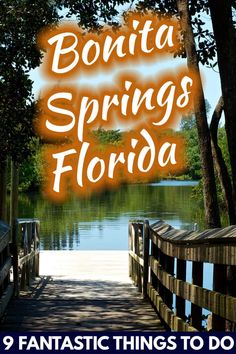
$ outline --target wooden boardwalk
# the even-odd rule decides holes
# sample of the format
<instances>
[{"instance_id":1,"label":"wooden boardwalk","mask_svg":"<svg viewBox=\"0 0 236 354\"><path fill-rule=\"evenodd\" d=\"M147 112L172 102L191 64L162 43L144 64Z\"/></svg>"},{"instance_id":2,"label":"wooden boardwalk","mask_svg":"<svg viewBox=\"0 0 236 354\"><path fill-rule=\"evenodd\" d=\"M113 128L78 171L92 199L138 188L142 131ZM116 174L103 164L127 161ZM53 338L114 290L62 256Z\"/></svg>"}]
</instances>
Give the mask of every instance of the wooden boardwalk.
<instances>
[{"instance_id":1,"label":"wooden boardwalk","mask_svg":"<svg viewBox=\"0 0 236 354\"><path fill-rule=\"evenodd\" d=\"M208 330L222 331L235 330L236 322L236 294L235 290L236 272L236 226L207 230L201 232L178 230L160 220L150 226L148 220L130 222L128 239L129 251L40 251L39 219L18 219L11 244L9 226L0 222L0 316L3 320L1 324L1 331L36 331L49 330L56 331L121 330L162 331L166 328L173 331L206 331L205 325L202 320L203 308L213 314L207 324ZM204 263L213 263L213 274L209 280L208 288L203 288ZM192 283L187 280L188 261L192 266ZM32 279L36 280L31 292L21 293L26 290ZM14 294L20 294L20 299L11 301L14 289ZM144 301L141 292L149 300ZM189 308L187 301L191 303L191 308ZM133 282L128 278L129 273Z\"/></svg>"},{"instance_id":2,"label":"wooden boardwalk","mask_svg":"<svg viewBox=\"0 0 236 354\"><path fill-rule=\"evenodd\" d=\"M161 331L165 330L158 316L151 306L149 301L143 299L128 277L128 252L121 251L45 251L40 253L40 267L41 281L36 282L32 293L11 302L1 327L1 331L86 331L119 330Z\"/></svg>"}]
</instances>

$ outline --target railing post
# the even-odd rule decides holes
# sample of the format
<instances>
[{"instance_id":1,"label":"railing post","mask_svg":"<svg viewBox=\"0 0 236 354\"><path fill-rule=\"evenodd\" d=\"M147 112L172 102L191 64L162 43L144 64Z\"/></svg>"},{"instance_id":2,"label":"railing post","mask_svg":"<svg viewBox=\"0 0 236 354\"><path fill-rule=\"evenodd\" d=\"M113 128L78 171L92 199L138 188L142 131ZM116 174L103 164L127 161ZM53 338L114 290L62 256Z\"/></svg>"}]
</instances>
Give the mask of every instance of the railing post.
<instances>
[{"instance_id":1,"label":"railing post","mask_svg":"<svg viewBox=\"0 0 236 354\"><path fill-rule=\"evenodd\" d=\"M165 288L162 283L162 282L158 280L158 289L160 297L164 300L165 303ZM159 255L159 265L163 268L161 269L165 269L165 256L163 252L159 249L158 251Z\"/></svg>"},{"instance_id":2,"label":"railing post","mask_svg":"<svg viewBox=\"0 0 236 354\"><path fill-rule=\"evenodd\" d=\"M144 221L143 234L143 243L144 247L143 254L144 265L143 270L143 282L142 293L144 298L148 297L147 296L147 288L149 272L149 240L150 232L149 221L147 220Z\"/></svg>"},{"instance_id":3,"label":"railing post","mask_svg":"<svg viewBox=\"0 0 236 354\"><path fill-rule=\"evenodd\" d=\"M18 247L17 243L18 243L17 237L18 233L18 224L17 220L15 220L12 226L12 252L13 260L12 258L13 268L14 287L14 294L17 298L19 295L19 279L18 260Z\"/></svg>"},{"instance_id":4,"label":"railing post","mask_svg":"<svg viewBox=\"0 0 236 354\"><path fill-rule=\"evenodd\" d=\"M196 261L192 262L192 284L195 285L202 287L203 283L203 263L201 262L194 262ZM193 327L194 327L200 331L202 330L202 308L192 303L191 306L191 315L192 319L191 323ZM196 296L194 293L193 296Z\"/></svg>"},{"instance_id":5,"label":"railing post","mask_svg":"<svg viewBox=\"0 0 236 354\"><path fill-rule=\"evenodd\" d=\"M150 282L151 284L154 288L160 294L159 290L159 285L160 283L157 277L151 268L150 275ZM151 243L151 256L155 259L160 263L160 251L156 245L152 242Z\"/></svg>"},{"instance_id":6,"label":"railing post","mask_svg":"<svg viewBox=\"0 0 236 354\"><path fill-rule=\"evenodd\" d=\"M185 260L177 259L177 279L179 279L183 281L186 281L186 262ZM181 297L177 296L176 297L176 313L180 318L185 319L186 315L185 314L185 299Z\"/></svg>"},{"instance_id":7,"label":"railing post","mask_svg":"<svg viewBox=\"0 0 236 354\"><path fill-rule=\"evenodd\" d=\"M227 265L224 265L214 264L213 273L213 290L221 293L226 294L227 270ZM225 319L215 314L212 314L212 330L217 331L225 331L225 327L226 323Z\"/></svg>"},{"instance_id":8,"label":"railing post","mask_svg":"<svg viewBox=\"0 0 236 354\"><path fill-rule=\"evenodd\" d=\"M143 224L136 223L135 234L135 252L140 258L142 251L140 246L140 242L142 238L143 228ZM142 274L141 265L136 262L135 261L136 275L136 284L138 287L138 291L141 292L142 292Z\"/></svg>"},{"instance_id":9,"label":"railing post","mask_svg":"<svg viewBox=\"0 0 236 354\"><path fill-rule=\"evenodd\" d=\"M40 238L39 234L39 230L40 226L39 221L35 221L34 224L34 249L36 253L38 251ZM38 277L39 275L39 254L38 252L35 256L34 261L34 267L35 277Z\"/></svg>"},{"instance_id":10,"label":"railing post","mask_svg":"<svg viewBox=\"0 0 236 354\"><path fill-rule=\"evenodd\" d=\"M129 251L133 251L133 226L131 222L129 222L128 231L128 247ZM133 278L133 259L131 255L129 253L129 277Z\"/></svg>"},{"instance_id":11,"label":"railing post","mask_svg":"<svg viewBox=\"0 0 236 354\"><path fill-rule=\"evenodd\" d=\"M139 257L143 255L143 249L140 248L142 242L141 242L143 238L143 224L142 224L135 222L134 223L130 223L129 232L129 248L133 253ZM130 255L129 262L129 273L134 283L138 288L139 291L142 292L142 274L141 265L131 256Z\"/></svg>"},{"instance_id":12,"label":"railing post","mask_svg":"<svg viewBox=\"0 0 236 354\"><path fill-rule=\"evenodd\" d=\"M31 232L32 234L31 238L33 242L33 250L35 253L37 249L36 234L36 222L34 221L31 226L32 230ZM36 277L36 253L32 261L32 268L31 275L33 279Z\"/></svg>"},{"instance_id":13,"label":"railing post","mask_svg":"<svg viewBox=\"0 0 236 354\"><path fill-rule=\"evenodd\" d=\"M236 280L236 268L235 264L234 266L230 265L232 266L227 266L227 286L226 293L231 296L236 297L236 286L235 288ZM228 331L236 331L236 323L231 322L227 320L226 319L225 326L225 330Z\"/></svg>"},{"instance_id":14,"label":"railing post","mask_svg":"<svg viewBox=\"0 0 236 354\"><path fill-rule=\"evenodd\" d=\"M174 258L166 255L164 255L164 261L163 263L165 271L169 274L173 276L174 272ZM173 293L165 287L163 288L164 292L164 298L165 302L169 308L170 309L174 308L173 307Z\"/></svg>"},{"instance_id":15,"label":"railing post","mask_svg":"<svg viewBox=\"0 0 236 354\"><path fill-rule=\"evenodd\" d=\"M27 224L25 223L23 224L22 225L22 232L21 236L23 244L23 256L27 255L28 249L28 241ZM27 262L23 264L22 265L21 273L20 286L20 290L26 290L27 280L27 274L28 266Z\"/></svg>"},{"instance_id":16,"label":"railing post","mask_svg":"<svg viewBox=\"0 0 236 354\"><path fill-rule=\"evenodd\" d=\"M31 250L32 238L32 223L28 223L26 224L27 232L27 254L30 254ZM31 283L32 264L32 260L30 260L26 263L27 267L26 276L26 281L27 287L30 287Z\"/></svg>"}]
</instances>

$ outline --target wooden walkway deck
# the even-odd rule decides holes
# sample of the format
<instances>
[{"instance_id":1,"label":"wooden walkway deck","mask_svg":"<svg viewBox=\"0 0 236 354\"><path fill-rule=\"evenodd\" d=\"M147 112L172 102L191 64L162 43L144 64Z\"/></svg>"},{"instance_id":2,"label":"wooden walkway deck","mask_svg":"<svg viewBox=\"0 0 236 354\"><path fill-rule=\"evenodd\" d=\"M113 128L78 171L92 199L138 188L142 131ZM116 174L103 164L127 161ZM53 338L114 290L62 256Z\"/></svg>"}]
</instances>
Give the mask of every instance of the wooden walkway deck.
<instances>
[{"instance_id":1,"label":"wooden walkway deck","mask_svg":"<svg viewBox=\"0 0 236 354\"><path fill-rule=\"evenodd\" d=\"M150 226L148 220L130 222L128 240L129 252L119 251L48 251L40 252L39 219L17 219L12 239L15 242L10 242L10 227L0 221L0 317L6 320L0 323L2 331L35 331L50 330L54 331L121 330L162 331L166 328L173 331L206 331L205 324L202 320L203 308L213 314L207 324L208 330L221 331L235 330L236 322L236 294L235 290L236 272L236 226L207 230L201 232L178 230L160 220ZM213 274L209 280L209 288L203 288L204 263L213 263ZM26 290L32 279L36 280L32 291L23 295L22 290ZM187 281L188 261L192 266L192 282ZM13 292L18 295L20 290L20 299L11 301ZM144 301L141 296L141 292L148 300ZM133 283L127 278L130 273ZM189 308L187 301L191 303L191 308Z\"/></svg>"},{"instance_id":2,"label":"wooden walkway deck","mask_svg":"<svg viewBox=\"0 0 236 354\"><path fill-rule=\"evenodd\" d=\"M128 252L122 251L45 251L40 253L40 269L41 281L36 284L32 293L10 303L4 322L1 327L1 331L86 331L119 330L161 331L165 330L158 316L151 306L149 301L143 299L128 277Z\"/></svg>"}]
</instances>

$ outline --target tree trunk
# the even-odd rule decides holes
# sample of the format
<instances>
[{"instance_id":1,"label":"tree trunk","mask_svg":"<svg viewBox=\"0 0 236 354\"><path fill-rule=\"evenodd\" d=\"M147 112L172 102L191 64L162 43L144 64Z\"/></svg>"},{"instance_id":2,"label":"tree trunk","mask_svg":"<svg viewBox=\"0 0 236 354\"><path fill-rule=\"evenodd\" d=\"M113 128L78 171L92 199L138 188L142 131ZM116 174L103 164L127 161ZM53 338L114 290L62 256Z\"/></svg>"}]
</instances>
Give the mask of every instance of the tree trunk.
<instances>
[{"instance_id":1,"label":"tree trunk","mask_svg":"<svg viewBox=\"0 0 236 354\"><path fill-rule=\"evenodd\" d=\"M223 109L224 105L223 97L221 97L218 102L214 111L211 122L210 127L212 146L213 157L215 162L215 166L221 186L225 201L227 208L229 219L231 225L236 224L235 206L234 202L232 186L231 181L226 164L225 163L221 150L218 144L218 129L219 123Z\"/></svg>"},{"instance_id":2,"label":"tree trunk","mask_svg":"<svg viewBox=\"0 0 236 354\"><path fill-rule=\"evenodd\" d=\"M10 209L10 224L12 227L11 231L12 231L11 235L12 239L12 247L13 263L14 285L14 292L15 296L18 296L18 242L17 238L16 219L18 216L18 196L19 174L19 168L18 163L17 163L13 161L11 163L11 188Z\"/></svg>"},{"instance_id":3,"label":"tree trunk","mask_svg":"<svg viewBox=\"0 0 236 354\"><path fill-rule=\"evenodd\" d=\"M7 160L5 160L0 162L0 220L7 222Z\"/></svg>"},{"instance_id":4,"label":"tree trunk","mask_svg":"<svg viewBox=\"0 0 236 354\"><path fill-rule=\"evenodd\" d=\"M18 196L19 176L19 168L18 163L17 163L13 161L11 163L11 189L10 208L10 224L13 228L14 230L15 221L18 216Z\"/></svg>"},{"instance_id":5,"label":"tree trunk","mask_svg":"<svg viewBox=\"0 0 236 354\"><path fill-rule=\"evenodd\" d=\"M236 79L235 81L236 73L236 42L235 31L233 23L232 14L231 1L225 0L209 0L209 5L214 33L217 49L218 63L221 81L221 85L224 102L225 123L231 167L233 187L233 199L236 200ZM236 267L228 267L227 274L227 285L228 283L227 294L235 296L235 285L232 288L232 284L235 284L236 275ZM232 330L232 326L227 320L226 325L226 330Z\"/></svg>"},{"instance_id":6,"label":"tree trunk","mask_svg":"<svg viewBox=\"0 0 236 354\"><path fill-rule=\"evenodd\" d=\"M220 218L218 205L214 170L212 153L211 148L211 143L206 111L204 94L201 79L198 60L194 38L188 6L188 0L177 0L177 5L180 18L180 23L182 30L187 58L187 63L190 70L195 72L196 76L195 80L198 88L198 93L194 97L194 108L198 133L203 179L203 187L204 199L206 222L208 227L220 227Z\"/></svg>"},{"instance_id":7,"label":"tree trunk","mask_svg":"<svg viewBox=\"0 0 236 354\"><path fill-rule=\"evenodd\" d=\"M225 124L231 165L233 186L234 199L236 199L236 78L236 40L234 27L232 17L231 1L227 0L209 0L209 4L212 22L217 49L218 63L221 81L222 92L224 101Z\"/></svg>"}]
</instances>

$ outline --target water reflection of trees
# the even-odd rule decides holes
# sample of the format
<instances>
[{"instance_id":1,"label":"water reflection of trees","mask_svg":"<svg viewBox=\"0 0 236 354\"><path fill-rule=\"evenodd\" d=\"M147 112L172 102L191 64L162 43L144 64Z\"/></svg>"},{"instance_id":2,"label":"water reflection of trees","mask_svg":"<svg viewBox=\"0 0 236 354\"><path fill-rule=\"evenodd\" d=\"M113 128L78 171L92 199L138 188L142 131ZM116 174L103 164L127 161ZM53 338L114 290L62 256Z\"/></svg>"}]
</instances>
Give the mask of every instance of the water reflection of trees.
<instances>
[{"instance_id":1,"label":"water reflection of trees","mask_svg":"<svg viewBox=\"0 0 236 354\"><path fill-rule=\"evenodd\" d=\"M127 218L144 216L153 219L179 219L183 225L196 222L196 213L199 209L191 199L191 186L168 186L138 185L124 185L115 190L109 190L86 199L81 199L74 197L62 204L54 204L44 199L37 194L31 195L25 195L20 198L20 217L38 217L41 221L41 231L44 236L43 243L47 243L51 249L72 249L74 245L80 243L80 223L83 229L91 229L92 223L97 221L101 230L103 220L113 220L118 218L124 214Z\"/></svg>"}]
</instances>

